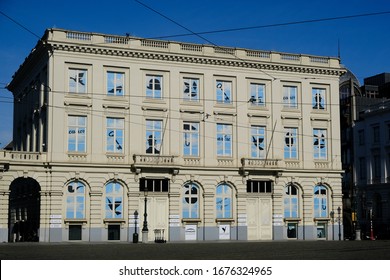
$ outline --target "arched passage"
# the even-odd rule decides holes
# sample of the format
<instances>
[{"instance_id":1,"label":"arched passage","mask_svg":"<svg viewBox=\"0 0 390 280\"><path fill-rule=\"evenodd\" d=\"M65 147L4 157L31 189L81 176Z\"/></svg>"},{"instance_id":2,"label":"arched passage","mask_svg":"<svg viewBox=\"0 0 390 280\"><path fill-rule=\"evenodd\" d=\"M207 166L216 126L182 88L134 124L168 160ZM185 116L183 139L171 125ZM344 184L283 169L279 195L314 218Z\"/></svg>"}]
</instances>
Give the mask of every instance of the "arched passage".
<instances>
[{"instance_id":1,"label":"arched passage","mask_svg":"<svg viewBox=\"0 0 390 280\"><path fill-rule=\"evenodd\" d=\"M9 238L9 242L38 241L40 218L40 186L37 181L31 178L17 178L10 184L9 207L8 218Z\"/></svg>"}]
</instances>

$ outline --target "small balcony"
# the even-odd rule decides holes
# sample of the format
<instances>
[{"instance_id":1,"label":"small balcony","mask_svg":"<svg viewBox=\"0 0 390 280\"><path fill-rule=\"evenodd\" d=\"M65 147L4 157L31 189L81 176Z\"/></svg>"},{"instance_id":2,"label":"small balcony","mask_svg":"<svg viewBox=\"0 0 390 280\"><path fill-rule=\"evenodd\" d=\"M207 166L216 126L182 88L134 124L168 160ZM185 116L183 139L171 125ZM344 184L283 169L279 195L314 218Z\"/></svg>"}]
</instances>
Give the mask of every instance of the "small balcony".
<instances>
[{"instance_id":1,"label":"small balcony","mask_svg":"<svg viewBox=\"0 0 390 280\"><path fill-rule=\"evenodd\" d=\"M246 158L242 158L241 161L241 172L244 174L254 173L264 174L262 173L268 174L272 174L275 176L280 176L277 174L280 174L283 170L282 163L283 162L277 159L268 159Z\"/></svg>"},{"instance_id":2,"label":"small balcony","mask_svg":"<svg viewBox=\"0 0 390 280\"><path fill-rule=\"evenodd\" d=\"M46 154L44 153L34 152L14 151L2 150L0 153L0 162L46 162Z\"/></svg>"},{"instance_id":3,"label":"small balcony","mask_svg":"<svg viewBox=\"0 0 390 280\"><path fill-rule=\"evenodd\" d=\"M133 165L134 168L150 167L159 168L173 168L178 166L178 158L175 156L153 155L142 154L134 154L133 157L134 162Z\"/></svg>"}]
</instances>

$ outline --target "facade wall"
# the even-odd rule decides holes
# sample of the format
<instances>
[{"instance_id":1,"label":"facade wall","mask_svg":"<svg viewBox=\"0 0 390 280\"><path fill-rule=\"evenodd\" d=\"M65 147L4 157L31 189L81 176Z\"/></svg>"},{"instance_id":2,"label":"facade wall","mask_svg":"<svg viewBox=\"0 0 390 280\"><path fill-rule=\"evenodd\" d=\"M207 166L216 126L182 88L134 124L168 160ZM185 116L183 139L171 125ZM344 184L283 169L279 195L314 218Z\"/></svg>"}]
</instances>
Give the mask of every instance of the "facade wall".
<instances>
[{"instance_id":1,"label":"facade wall","mask_svg":"<svg viewBox=\"0 0 390 280\"><path fill-rule=\"evenodd\" d=\"M170 241L186 240L269 240L298 239L332 239L338 224L331 216L341 204L341 168L338 100L339 75L343 72L337 59L225 48L65 31L48 30L45 37L50 55L30 56L14 78L9 89L24 102L15 103L15 135L15 152L3 151L0 161L4 162L1 186L4 203L15 203L10 186L17 178L31 178L40 185L40 213L39 240L44 242L65 241L75 238L87 241L103 241L111 238L110 234L122 241L131 241L136 225L139 235L143 225L145 195L140 184L162 184L162 189L147 192L149 240L155 239L154 229L164 229L164 238ZM106 185L114 186L121 196L116 201L121 217L106 216L111 206ZM82 218L69 218L69 201L82 200ZM7 231L13 219L4 207L1 222L2 231ZM30 69L28 64L37 59L41 67ZM290 196L285 193L289 184L294 186ZM111 95L112 76L116 84ZM83 189L83 198L77 195L78 189ZM163 191L165 179L170 187ZM286 203L292 208L286 213ZM136 210L139 215L136 222L134 217ZM34 82L27 77L37 77ZM77 216L77 206L72 213Z\"/></svg>"},{"instance_id":2,"label":"facade wall","mask_svg":"<svg viewBox=\"0 0 390 280\"><path fill-rule=\"evenodd\" d=\"M364 238L368 237L372 238L387 239L390 237L390 210L387 202L390 197L390 143L389 100L384 102L371 106L364 112L362 112L360 120L356 124L354 131L354 136L357 140L355 152L355 160L354 173L358 198L356 207L358 211L358 220Z\"/></svg>"}]
</instances>

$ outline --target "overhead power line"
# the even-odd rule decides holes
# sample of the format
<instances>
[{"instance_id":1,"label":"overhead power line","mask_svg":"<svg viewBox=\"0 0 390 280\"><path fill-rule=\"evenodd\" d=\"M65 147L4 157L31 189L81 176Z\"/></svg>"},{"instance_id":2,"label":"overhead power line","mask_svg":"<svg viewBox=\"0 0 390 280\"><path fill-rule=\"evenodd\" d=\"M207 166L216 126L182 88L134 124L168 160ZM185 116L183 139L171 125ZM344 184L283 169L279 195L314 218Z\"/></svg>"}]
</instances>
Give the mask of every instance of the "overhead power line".
<instances>
[{"instance_id":1,"label":"overhead power line","mask_svg":"<svg viewBox=\"0 0 390 280\"><path fill-rule=\"evenodd\" d=\"M41 39L41 37L29 29L25 26L20 23L6 14L4 12L0 11L0 15L1 13L2 15L10 20L16 24L20 27L25 30L39 39Z\"/></svg>"},{"instance_id":2,"label":"overhead power line","mask_svg":"<svg viewBox=\"0 0 390 280\"><path fill-rule=\"evenodd\" d=\"M190 31L192 33L179 34L173 35L169 35L154 37L154 39L162 39L176 37L180 37L196 35L196 36L208 34L212 34L230 32L249 30L254 29L258 29L276 27L293 25L297 25L311 23L330 21L357 18L362 17L366 17L382 15L386 15L390 14L390 11L385 11L383 12L365 13L361 14L341 16L337 17L333 17L317 19L312 19L296 21L281 23L268 24L264 25L259 25L246 27L242 27L226 29L213 30L209 31L194 32ZM170 19L169 20L175 23L176 22ZM136 1L140 3L139 1L135 0ZM142 4L143 5L146 7L146 5ZM187 31L189 30L185 28ZM167 18L166 16L163 17Z\"/></svg>"}]
</instances>

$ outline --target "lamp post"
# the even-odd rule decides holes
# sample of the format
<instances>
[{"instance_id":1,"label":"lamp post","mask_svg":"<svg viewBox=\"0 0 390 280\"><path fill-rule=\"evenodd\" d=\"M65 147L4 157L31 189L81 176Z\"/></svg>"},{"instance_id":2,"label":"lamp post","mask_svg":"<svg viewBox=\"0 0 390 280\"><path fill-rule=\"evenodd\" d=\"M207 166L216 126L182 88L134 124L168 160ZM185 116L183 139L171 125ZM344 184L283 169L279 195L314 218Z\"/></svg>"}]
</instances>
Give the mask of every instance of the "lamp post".
<instances>
[{"instance_id":1,"label":"lamp post","mask_svg":"<svg viewBox=\"0 0 390 280\"><path fill-rule=\"evenodd\" d=\"M134 218L135 230L133 234L133 243L138 243L138 239L139 239L137 231L137 223L138 213L137 209L134 213Z\"/></svg>"},{"instance_id":2,"label":"lamp post","mask_svg":"<svg viewBox=\"0 0 390 280\"><path fill-rule=\"evenodd\" d=\"M338 229L339 227L338 233L339 241L341 241L341 208L339 207L337 208L338 216Z\"/></svg>"},{"instance_id":3,"label":"lamp post","mask_svg":"<svg viewBox=\"0 0 390 280\"><path fill-rule=\"evenodd\" d=\"M143 243L147 243L148 241L148 232L147 215L147 201L148 189L145 181L144 192L144 219L142 231L142 241Z\"/></svg>"},{"instance_id":4,"label":"lamp post","mask_svg":"<svg viewBox=\"0 0 390 280\"><path fill-rule=\"evenodd\" d=\"M332 224L332 240L334 240L334 211L331 211L330 213Z\"/></svg>"},{"instance_id":5,"label":"lamp post","mask_svg":"<svg viewBox=\"0 0 390 280\"><path fill-rule=\"evenodd\" d=\"M373 228L373 211L371 207L370 209L370 240L375 240Z\"/></svg>"}]
</instances>

